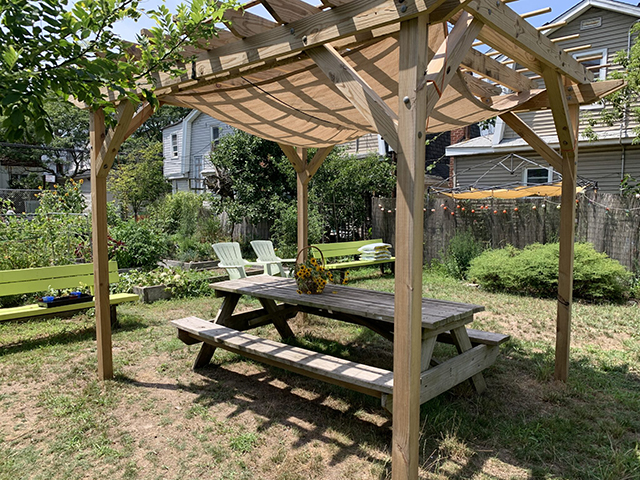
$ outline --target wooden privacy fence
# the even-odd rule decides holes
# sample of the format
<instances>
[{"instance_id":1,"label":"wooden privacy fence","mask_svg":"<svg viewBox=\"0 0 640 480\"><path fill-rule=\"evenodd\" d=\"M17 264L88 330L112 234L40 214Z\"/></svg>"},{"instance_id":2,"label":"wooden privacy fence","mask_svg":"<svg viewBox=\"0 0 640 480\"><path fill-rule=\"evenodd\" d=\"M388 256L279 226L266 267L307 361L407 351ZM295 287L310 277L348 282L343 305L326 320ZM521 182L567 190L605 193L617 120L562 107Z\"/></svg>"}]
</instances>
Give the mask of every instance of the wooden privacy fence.
<instances>
[{"instance_id":1,"label":"wooden privacy fence","mask_svg":"<svg viewBox=\"0 0 640 480\"><path fill-rule=\"evenodd\" d=\"M493 199L456 201L444 196L428 196L424 205L424 256L425 262L441 258L452 237L458 232L471 230L476 238L492 248L499 248L509 244L520 248L533 243L558 242L560 219L560 197L511 199ZM576 242L591 242L597 250L606 253L634 272L640 270L640 253L637 246L640 240L640 198L589 191L578 196L576 207ZM395 199L373 198L372 203L373 219L373 236L395 245Z\"/></svg>"}]
</instances>

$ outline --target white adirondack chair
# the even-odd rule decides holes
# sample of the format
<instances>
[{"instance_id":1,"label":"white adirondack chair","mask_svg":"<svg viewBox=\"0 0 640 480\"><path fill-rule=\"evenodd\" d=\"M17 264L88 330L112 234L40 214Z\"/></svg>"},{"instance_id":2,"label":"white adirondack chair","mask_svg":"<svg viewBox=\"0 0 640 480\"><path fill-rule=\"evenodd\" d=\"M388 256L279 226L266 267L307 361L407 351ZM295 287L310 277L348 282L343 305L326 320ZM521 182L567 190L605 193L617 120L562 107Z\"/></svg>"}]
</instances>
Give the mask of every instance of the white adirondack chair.
<instances>
[{"instance_id":1,"label":"white adirondack chair","mask_svg":"<svg viewBox=\"0 0 640 480\"><path fill-rule=\"evenodd\" d=\"M245 267L250 266L259 266L264 264L254 262L250 262L243 259L241 252L239 242L228 242L224 243L211 244L220 261L218 266L227 270L230 279L237 279L247 277Z\"/></svg>"},{"instance_id":2,"label":"white adirondack chair","mask_svg":"<svg viewBox=\"0 0 640 480\"><path fill-rule=\"evenodd\" d=\"M283 259L277 256L274 250L273 243L268 240L255 240L250 242L257 256L257 263L264 265L264 270L267 275L287 277L287 270L283 267L283 263L295 263L296 259L295 258L287 259Z\"/></svg>"}]
</instances>

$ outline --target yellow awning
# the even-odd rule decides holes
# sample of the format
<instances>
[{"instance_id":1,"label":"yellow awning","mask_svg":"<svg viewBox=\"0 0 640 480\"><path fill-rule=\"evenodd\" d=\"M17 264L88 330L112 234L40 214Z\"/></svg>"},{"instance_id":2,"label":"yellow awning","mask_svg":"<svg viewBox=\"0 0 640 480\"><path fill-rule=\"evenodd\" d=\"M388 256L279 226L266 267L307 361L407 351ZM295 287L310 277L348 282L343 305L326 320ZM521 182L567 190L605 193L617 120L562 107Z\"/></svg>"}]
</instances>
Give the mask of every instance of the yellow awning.
<instances>
[{"instance_id":1,"label":"yellow awning","mask_svg":"<svg viewBox=\"0 0 640 480\"><path fill-rule=\"evenodd\" d=\"M481 199L488 198L511 199L535 196L539 196L552 197L561 195L561 182L549 185L544 185L524 186L507 189L471 189L471 191L458 193L446 192L438 192L457 200L466 199ZM576 193L581 193L585 187L576 187Z\"/></svg>"}]
</instances>

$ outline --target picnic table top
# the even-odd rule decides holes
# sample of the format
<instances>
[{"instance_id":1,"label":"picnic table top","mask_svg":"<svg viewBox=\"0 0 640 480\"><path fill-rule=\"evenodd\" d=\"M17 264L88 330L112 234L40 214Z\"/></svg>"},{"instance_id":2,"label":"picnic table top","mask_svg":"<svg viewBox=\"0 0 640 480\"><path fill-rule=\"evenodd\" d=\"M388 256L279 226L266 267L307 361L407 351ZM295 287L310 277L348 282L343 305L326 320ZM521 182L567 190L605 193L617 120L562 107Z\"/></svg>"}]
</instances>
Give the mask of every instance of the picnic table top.
<instances>
[{"instance_id":1,"label":"picnic table top","mask_svg":"<svg viewBox=\"0 0 640 480\"><path fill-rule=\"evenodd\" d=\"M325 288L324 293L318 295L298 294L295 280L263 275L259 275L235 280L231 280L212 284L217 295L234 294L245 295L272 300L294 305L301 305L393 323L394 317L394 294L386 292L375 291L339 285L328 284ZM442 300L423 298L422 303L422 326L426 329L434 329L443 327L450 323L467 318L471 321L473 314L484 310L484 306Z\"/></svg>"}]
</instances>

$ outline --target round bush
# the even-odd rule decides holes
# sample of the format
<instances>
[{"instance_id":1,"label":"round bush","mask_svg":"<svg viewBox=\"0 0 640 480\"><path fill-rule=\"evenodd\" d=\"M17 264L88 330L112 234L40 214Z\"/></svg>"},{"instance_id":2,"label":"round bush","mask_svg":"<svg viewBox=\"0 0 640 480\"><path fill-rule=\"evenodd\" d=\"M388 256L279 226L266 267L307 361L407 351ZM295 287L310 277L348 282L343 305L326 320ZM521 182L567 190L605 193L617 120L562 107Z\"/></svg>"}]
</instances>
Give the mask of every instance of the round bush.
<instances>
[{"instance_id":1,"label":"round bush","mask_svg":"<svg viewBox=\"0 0 640 480\"><path fill-rule=\"evenodd\" d=\"M500 249L486 251L472 261L468 273L468 278L490 291L499 291L551 298L557 295L558 281L559 243L552 244L534 244L520 250L510 246ZM591 243L577 243L575 247L574 264L574 297L593 302L610 302L619 303L629 298L632 275L617 261L610 258L605 254L597 252Z\"/></svg>"}]
</instances>

